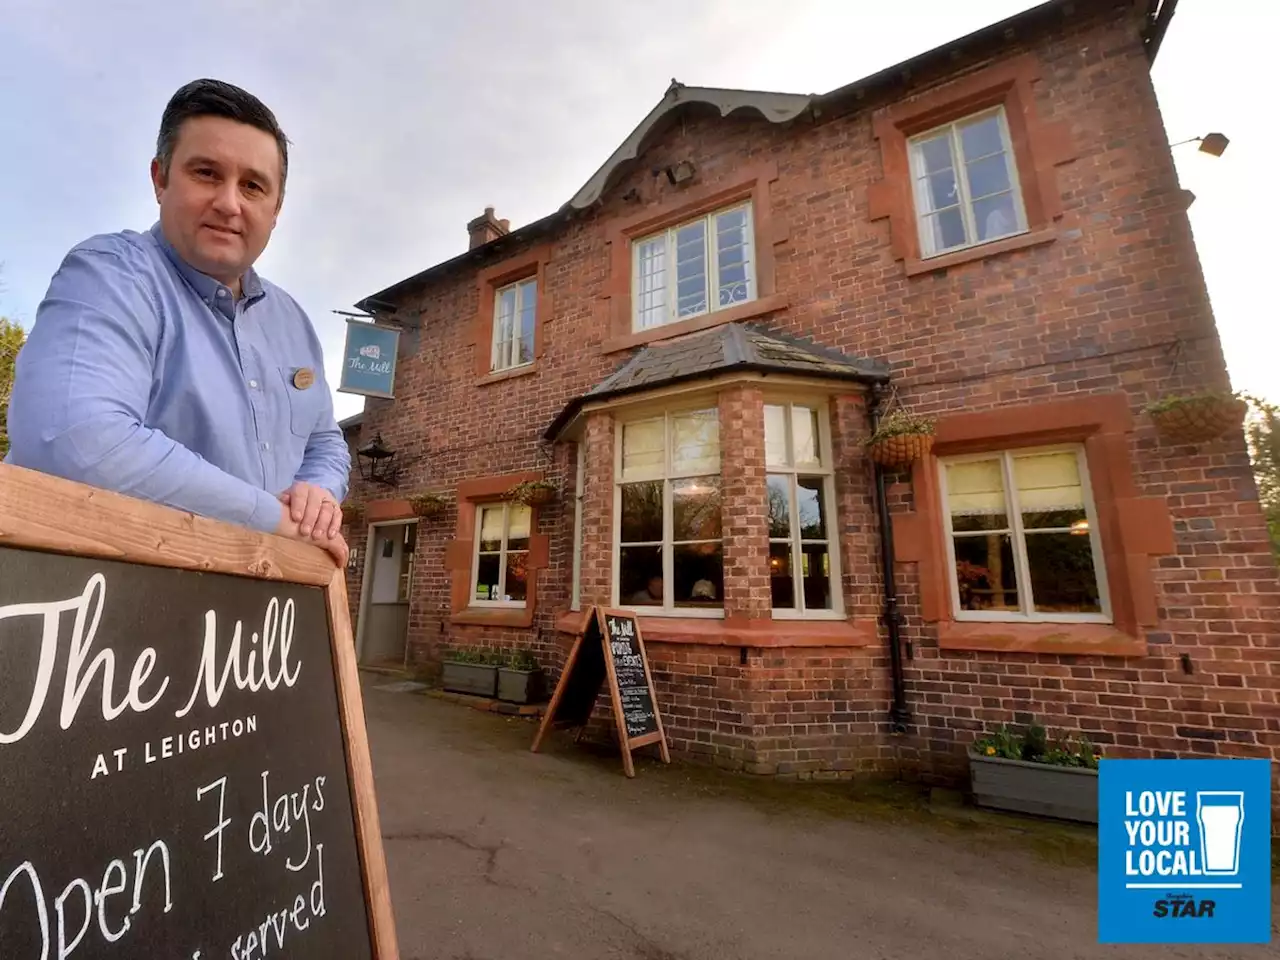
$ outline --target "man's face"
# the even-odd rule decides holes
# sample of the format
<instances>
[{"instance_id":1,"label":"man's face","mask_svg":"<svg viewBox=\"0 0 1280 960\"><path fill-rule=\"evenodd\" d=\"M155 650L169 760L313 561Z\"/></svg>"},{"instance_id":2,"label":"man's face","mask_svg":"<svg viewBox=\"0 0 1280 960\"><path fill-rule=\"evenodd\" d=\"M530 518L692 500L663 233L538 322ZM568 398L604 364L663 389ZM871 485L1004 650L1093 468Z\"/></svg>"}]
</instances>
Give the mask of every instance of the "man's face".
<instances>
[{"instance_id":1,"label":"man's face","mask_svg":"<svg viewBox=\"0 0 1280 960\"><path fill-rule=\"evenodd\" d=\"M151 171L165 236L183 259L194 268L239 291L239 279L265 248L277 220L281 199L281 159L276 140L265 131L223 117L203 116L187 120L181 125L167 177L154 160Z\"/></svg>"}]
</instances>

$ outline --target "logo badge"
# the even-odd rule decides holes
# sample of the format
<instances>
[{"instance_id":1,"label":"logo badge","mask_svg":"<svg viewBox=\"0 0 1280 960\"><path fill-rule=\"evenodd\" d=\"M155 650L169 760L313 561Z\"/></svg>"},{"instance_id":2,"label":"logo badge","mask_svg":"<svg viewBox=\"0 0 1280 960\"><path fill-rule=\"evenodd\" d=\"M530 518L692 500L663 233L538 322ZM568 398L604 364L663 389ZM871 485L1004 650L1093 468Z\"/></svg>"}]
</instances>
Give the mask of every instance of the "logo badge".
<instances>
[{"instance_id":1,"label":"logo badge","mask_svg":"<svg viewBox=\"0 0 1280 960\"><path fill-rule=\"evenodd\" d=\"M297 389L302 390L307 389L313 385L315 381L315 373L309 368L304 367L296 371L293 378L293 384Z\"/></svg>"},{"instance_id":2,"label":"logo badge","mask_svg":"<svg viewBox=\"0 0 1280 960\"><path fill-rule=\"evenodd\" d=\"M1271 943L1271 763L1264 759L1148 760L1104 759L1099 762L1099 943Z\"/></svg>"}]
</instances>

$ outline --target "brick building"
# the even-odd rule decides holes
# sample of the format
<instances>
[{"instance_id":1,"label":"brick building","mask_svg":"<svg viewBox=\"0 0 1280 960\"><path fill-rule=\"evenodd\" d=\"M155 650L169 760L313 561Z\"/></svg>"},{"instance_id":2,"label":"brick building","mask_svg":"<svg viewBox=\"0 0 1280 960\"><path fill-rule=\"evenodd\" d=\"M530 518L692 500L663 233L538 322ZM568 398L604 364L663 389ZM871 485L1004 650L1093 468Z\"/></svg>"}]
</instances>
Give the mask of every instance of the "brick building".
<instances>
[{"instance_id":1,"label":"brick building","mask_svg":"<svg viewBox=\"0 0 1280 960\"><path fill-rule=\"evenodd\" d=\"M999 722L1038 719L1057 731L1083 732L1114 754L1280 756L1280 589L1241 432L1194 446L1158 437L1142 408L1161 396L1230 386L1149 69L1172 5L1118 0L1051 2L821 97L671 86L654 109L563 208L516 231L489 211L468 225L470 249L369 297L358 306L403 327L394 400L372 399L349 426L361 445L378 436L402 463L396 488L353 481L366 516L348 532L360 555L349 580L363 658L431 667L448 646L527 647L554 675L583 601L638 610L673 750L761 774L833 777L882 768L946 781L963 772L965 744ZM897 407L937 419L933 451L904 471L878 470L864 447L873 419ZM554 502L530 508L503 498L516 482L547 478L561 490ZM407 498L430 490L448 499L443 516L414 519Z\"/></svg>"}]
</instances>

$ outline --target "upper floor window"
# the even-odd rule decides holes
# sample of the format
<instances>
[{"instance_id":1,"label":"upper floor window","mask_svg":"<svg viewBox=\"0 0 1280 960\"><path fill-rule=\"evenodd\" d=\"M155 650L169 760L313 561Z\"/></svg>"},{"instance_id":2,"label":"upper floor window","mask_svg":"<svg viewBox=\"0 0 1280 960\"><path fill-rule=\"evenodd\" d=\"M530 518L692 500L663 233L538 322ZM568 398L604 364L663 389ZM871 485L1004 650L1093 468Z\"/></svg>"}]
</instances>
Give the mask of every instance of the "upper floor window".
<instances>
[{"instance_id":1,"label":"upper floor window","mask_svg":"<svg viewBox=\"0 0 1280 960\"><path fill-rule=\"evenodd\" d=\"M633 329L638 331L684 320L755 299L757 295L751 206L749 202L711 213L634 242L632 287L633 309Z\"/></svg>"},{"instance_id":2,"label":"upper floor window","mask_svg":"<svg viewBox=\"0 0 1280 960\"><path fill-rule=\"evenodd\" d=\"M721 501L719 411L710 409L675 412L622 424L618 453L616 587L618 604L642 608L645 613L678 611L682 615L723 615L724 577Z\"/></svg>"},{"instance_id":3,"label":"upper floor window","mask_svg":"<svg viewBox=\"0 0 1280 960\"><path fill-rule=\"evenodd\" d=\"M932 129L909 140L909 152L922 257L927 257L981 244L1028 230L1004 108L1000 107Z\"/></svg>"},{"instance_id":4,"label":"upper floor window","mask_svg":"<svg viewBox=\"0 0 1280 960\"><path fill-rule=\"evenodd\" d=\"M839 609L838 555L834 548L834 492L829 434L824 424L825 412L821 407L787 403L765 405L764 413L769 535L769 561L772 607L775 617L800 616L818 611L832 612Z\"/></svg>"},{"instance_id":5,"label":"upper floor window","mask_svg":"<svg viewBox=\"0 0 1280 960\"><path fill-rule=\"evenodd\" d=\"M534 357L537 287L536 278L530 278L500 288L496 291L494 313L491 370L496 372L532 364Z\"/></svg>"},{"instance_id":6,"label":"upper floor window","mask_svg":"<svg viewBox=\"0 0 1280 960\"><path fill-rule=\"evenodd\" d=\"M957 620L1089 621L1110 622L1110 612L1097 518L1081 446L1048 449L1008 451L941 460L941 489L948 535L952 602Z\"/></svg>"},{"instance_id":7,"label":"upper floor window","mask_svg":"<svg viewBox=\"0 0 1280 960\"><path fill-rule=\"evenodd\" d=\"M472 606L509 606L523 607L527 598L528 576L528 562L531 528L531 508L525 505L514 503L499 503L479 506L472 574Z\"/></svg>"}]
</instances>

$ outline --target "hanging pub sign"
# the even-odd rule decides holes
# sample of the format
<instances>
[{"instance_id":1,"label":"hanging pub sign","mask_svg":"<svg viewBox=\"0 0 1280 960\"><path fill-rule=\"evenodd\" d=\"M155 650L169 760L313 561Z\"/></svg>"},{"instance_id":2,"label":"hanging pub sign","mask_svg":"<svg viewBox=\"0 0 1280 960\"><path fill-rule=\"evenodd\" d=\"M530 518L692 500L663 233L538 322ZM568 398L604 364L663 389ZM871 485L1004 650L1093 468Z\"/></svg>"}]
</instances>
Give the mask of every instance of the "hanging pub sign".
<instances>
[{"instance_id":1,"label":"hanging pub sign","mask_svg":"<svg viewBox=\"0 0 1280 960\"><path fill-rule=\"evenodd\" d=\"M0 465L0 851L0 959L97 960L306 957L312 960L397 960L398 954L343 573L320 548L258 533L13 466Z\"/></svg>"},{"instance_id":2,"label":"hanging pub sign","mask_svg":"<svg viewBox=\"0 0 1280 960\"><path fill-rule=\"evenodd\" d=\"M394 383L400 330L395 327L367 321L348 319L341 374L338 392L390 399L394 399Z\"/></svg>"}]
</instances>

